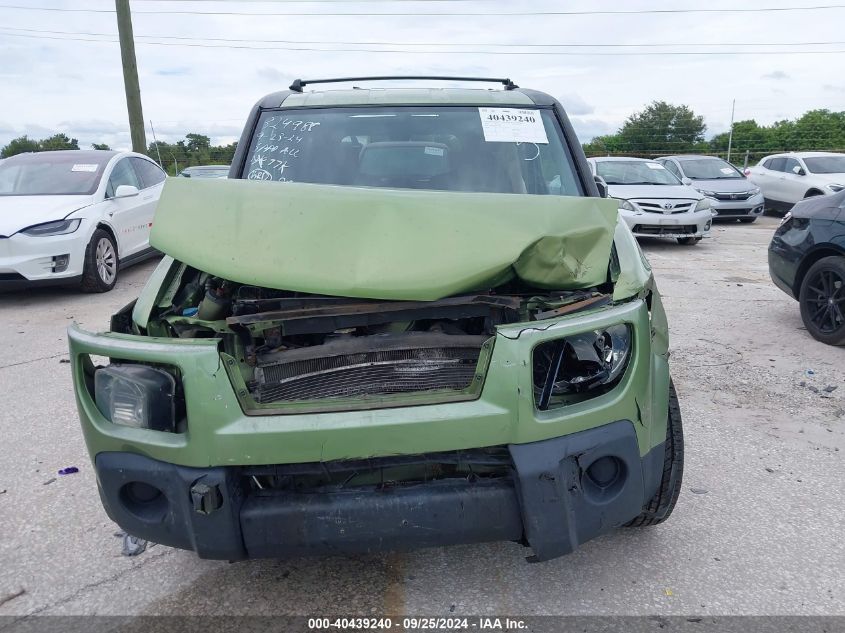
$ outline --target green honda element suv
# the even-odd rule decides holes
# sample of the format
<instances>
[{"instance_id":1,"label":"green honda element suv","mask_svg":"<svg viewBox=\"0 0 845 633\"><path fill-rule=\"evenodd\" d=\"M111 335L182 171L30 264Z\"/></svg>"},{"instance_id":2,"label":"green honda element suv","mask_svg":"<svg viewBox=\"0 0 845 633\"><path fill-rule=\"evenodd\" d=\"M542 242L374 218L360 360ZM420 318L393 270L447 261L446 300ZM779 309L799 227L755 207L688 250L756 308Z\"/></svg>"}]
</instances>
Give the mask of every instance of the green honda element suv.
<instances>
[{"instance_id":1,"label":"green honda element suv","mask_svg":"<svg viewBox=\"0 0 845 633\"><path fill-rule=\"evenodd\" d=\"M340 80L302 81L258 101L248 118L227 180L169 179L156 212L150 243L165 255L137 299L114 316L105 334L68 329L79 416L105 510L128 534L218 560L377 551L509 540L531 547L534 561L552 559L615 527L656 525L670 516L680 491L683 463L682 419L669 374L667 321L649 265L591 171L561 104L545 93L519 88L509 80L428 77L354 78L365 85L384 79L449 80L448 86L497 81L503 89L416 88L304 90L306 85Z\"/></svg>"}]
</instances>

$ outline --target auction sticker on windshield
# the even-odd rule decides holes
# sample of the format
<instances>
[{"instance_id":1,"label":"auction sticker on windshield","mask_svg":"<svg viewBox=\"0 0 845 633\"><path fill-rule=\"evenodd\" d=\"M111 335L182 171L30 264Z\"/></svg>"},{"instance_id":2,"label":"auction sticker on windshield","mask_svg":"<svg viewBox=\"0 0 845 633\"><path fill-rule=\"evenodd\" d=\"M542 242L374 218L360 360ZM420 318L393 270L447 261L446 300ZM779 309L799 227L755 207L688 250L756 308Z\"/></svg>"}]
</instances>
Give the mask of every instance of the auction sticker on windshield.
<instances>
[{"instance_id":1,"label":"auction sticker on windshield","mask_svg":"<svg viewBox=\"0 0 845 633\"><path fill-rule=\"evenodd\" d=\"M480 107L479 111L485 142L518 142L548 144L548 140L541 116L536 110L508 108L490 108Z\"/></svg>"}]
</instances>

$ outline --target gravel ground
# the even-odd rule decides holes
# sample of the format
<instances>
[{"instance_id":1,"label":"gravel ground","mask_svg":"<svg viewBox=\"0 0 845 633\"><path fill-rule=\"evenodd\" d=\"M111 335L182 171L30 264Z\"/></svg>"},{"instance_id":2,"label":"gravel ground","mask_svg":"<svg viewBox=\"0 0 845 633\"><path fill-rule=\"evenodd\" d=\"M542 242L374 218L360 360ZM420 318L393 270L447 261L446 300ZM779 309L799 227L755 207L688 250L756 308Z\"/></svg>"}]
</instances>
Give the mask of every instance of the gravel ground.
<instances>
[{"instance_id":1,"label":"gravel ground","mask_svg":"<svg viewBox=\"0 0 845 633\"><path fill-rule=\"evenodd\" d=\"M155 261L128 270L112 293L91 296L54 288L0 296L0 394L0 439L0 615L55 614L517 614L845 614L844 469L845 432L845 349L818 344L804 331L795 302L776 289L768 278L765 250L777 221L766 217L752 225L716 225L712 238L690 248L656 240L643 243L662 291L670 320L673 375L681 398L687 438L687 467L683 492L672 519L652 529L618 530L585 545L572 555L538 565L523 560L529 551L515 544L465 546L377 556L236 563L198 560L193 554L155 545L133 559L122 556L117 530L103 512L77 421L66 351L65 328L74 319L88 329L105 329L110 314L136 296ZM78 466L80 473L59 477L58 468Z\"/></svg>"}]
</instances>

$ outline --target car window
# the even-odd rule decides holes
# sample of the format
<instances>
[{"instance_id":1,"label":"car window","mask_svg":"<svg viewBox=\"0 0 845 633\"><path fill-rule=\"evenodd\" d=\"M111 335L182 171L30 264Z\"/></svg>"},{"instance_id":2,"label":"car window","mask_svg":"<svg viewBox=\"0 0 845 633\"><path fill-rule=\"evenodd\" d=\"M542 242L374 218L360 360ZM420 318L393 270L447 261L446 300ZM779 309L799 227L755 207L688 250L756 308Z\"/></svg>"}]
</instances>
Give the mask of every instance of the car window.
<instances>
[{"instance_id":1,"label":"car window","mask_svg":"<svg viewBox=\"0 0 845 633\"><path fill-rule=\"evenodd\" d=\"M662 185L669 186L682 184L675 176L661 165L654 161L636 160L596 160L596 168L598 175L605 179L608 185Z\"/></svg>"},{"instance_id":2,"label":"car window","mask_svg":"<svg viewBox=\"0 0 845 633\"><path fill-rule=\"evenodd\" d=\"M793 169L796 167L800 167L799 163L796 159L792 158L784 159L785 163L782 171L789 173L793 173Z\"/></svg>"},{"instance_id":3,"label":"car window","mask_svg":"<svg viewBox=\"0 0 845 633\"><path fill-rule=\"evenodd\" d=\"M106 197L113 197L118 186L125 185L130 185L139 189L143 188L135 172L130 163L130 158L123 158L116 164L108 181L106 192Z\"/></svg>"},{"instance_id":4,"label":"car window","mask_svg":"<svg viewBox=\"0 0 845 633\"><path fill-rule=\"evenodd\" d=\"M143 188L151 187L164 181L166 174L155 164L147 160L136 157L131 157L130 160L136 172L143 184Z\"/></svg>"},{"instance_id":5,"label":"car window","mask_svg":"<svg viewBox=\"0 0 845 633\"><path fill-rule=\"evenodd\" d=\"M774 171L784 171L784 167L786 160L785 158L773 158L768 160L764 167Z\"/></svg>"},{"instance_id":6,"label":"car window","mask_svg":"<svg viewBox=\"0 0 845 633\"><path fill-rule=\"evenodd\" d=\"M31 154L22 154L0 161L0 196L47 195L90 195L97 189L109 158L82 152L39 152Z\"/></svg>"},{"instance_id":7,"label":"car window","mask_svg":"<svg viewBox=\"0 0 845 633\"><path fill-rule=\"evenodd\" d=\"M845 156L823 156L821 157L810 157L804 158L804 162L808 170L812 173L824 174L845 173Z\"/></svg>"},{"instance_id":8,"label":"car window","mask_svg":"<svg viewBox=\"0 0 845 633\"><path fill-rule=\"evenodd\" d=\"M680 179L682 175L679 169L675 163L669 159L665 161L661 161L661 164L674 175Z\"/></svg>"},{"instance_id":9,"label":"car window","mask_svg":"<svg viewBox=\"0 0 845 633\"><path fill-rule=\"evenodd\" d=\"M370 107L281 110L263 111L250 146L242 173L243 178L251 179L375 187L456 191L553 195L583 195L571 154L552 111L547 109L483 108L459 106L376 106Z\"/></svg>"}]
</instances>

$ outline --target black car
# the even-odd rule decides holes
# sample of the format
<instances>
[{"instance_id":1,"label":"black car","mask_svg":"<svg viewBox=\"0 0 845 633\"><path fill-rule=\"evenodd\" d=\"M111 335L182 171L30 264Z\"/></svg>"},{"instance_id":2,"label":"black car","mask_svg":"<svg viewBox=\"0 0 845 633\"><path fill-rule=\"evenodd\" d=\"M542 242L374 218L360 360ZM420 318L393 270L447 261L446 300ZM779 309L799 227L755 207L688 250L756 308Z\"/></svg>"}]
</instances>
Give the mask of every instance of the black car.
<instances>
[{"instance_id":1,"label":"black car","mask_svg":"<svg viewBox=\"0 0 845 633\"><path fill-rule=\"evenodd\" d=\"M810 198L797 203L786 216L775 233L768 250L770 275L775 284L799 302L802 319L809 333L818 340L831 345L845 345L845 191L833 195Z\"/></svg>"}]
</instances>

